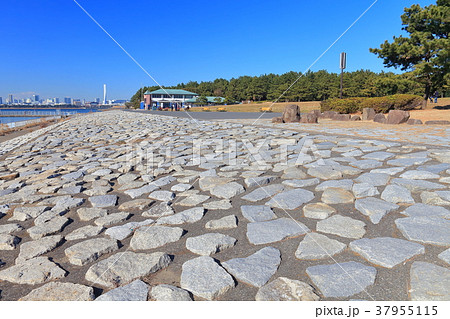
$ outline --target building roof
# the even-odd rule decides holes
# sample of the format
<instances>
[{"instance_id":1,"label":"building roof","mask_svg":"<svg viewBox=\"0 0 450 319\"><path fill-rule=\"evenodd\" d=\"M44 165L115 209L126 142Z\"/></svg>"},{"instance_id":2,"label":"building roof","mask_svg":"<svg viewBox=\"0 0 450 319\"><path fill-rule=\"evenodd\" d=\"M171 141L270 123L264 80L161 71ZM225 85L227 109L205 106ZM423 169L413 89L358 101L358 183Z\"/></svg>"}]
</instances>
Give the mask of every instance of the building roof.
<instances>
[{"instance_id":1,"label":"building roof","mask_svg":"<svg viewBox=\"0 0 450 319\"><path fill-rule=\"evenodd\" d=\"M145 95L154 94L160 94L179 95L198 95L197 93L191 92L181 89L159 89L151 92L147 91L143 94Z\"/></svg>"}]
</instances>

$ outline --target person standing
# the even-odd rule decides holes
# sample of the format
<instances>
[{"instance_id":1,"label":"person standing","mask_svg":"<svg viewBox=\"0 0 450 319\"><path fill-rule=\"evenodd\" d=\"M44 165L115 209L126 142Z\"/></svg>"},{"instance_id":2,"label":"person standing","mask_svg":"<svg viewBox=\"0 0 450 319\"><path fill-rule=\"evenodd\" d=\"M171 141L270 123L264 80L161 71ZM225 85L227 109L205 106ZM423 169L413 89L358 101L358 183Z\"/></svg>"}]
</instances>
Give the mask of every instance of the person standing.
<instances>
[{"instance_id":1,"label":"person standing","mask_svg":"<svg viewBox=\"0 0 450 319\"><path fill-rule=\"evenodd\" d=\"M439 92L437 91L435 91L433 95L434 99L434 103L437 103L439 95Z\"/></svg>"}]
</instances>

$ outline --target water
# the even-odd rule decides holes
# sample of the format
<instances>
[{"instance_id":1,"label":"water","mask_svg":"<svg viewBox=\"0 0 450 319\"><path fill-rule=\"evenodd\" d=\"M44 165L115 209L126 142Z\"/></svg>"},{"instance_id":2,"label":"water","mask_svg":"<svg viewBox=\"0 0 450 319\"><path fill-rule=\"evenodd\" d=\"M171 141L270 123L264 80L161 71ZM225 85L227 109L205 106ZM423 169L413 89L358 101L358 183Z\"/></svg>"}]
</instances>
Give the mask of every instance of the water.
<instances>
[{"instance_id":1,"label":"water","mask_svg":"<svg viewBox=\"0 0 450 319\"><path fill-rule=\"evenodd\" d=\"M58 112L71 112L82 113L97 112L99 109L89 109L73 108L65 109L67 108L62 109L56 108L0 108L0 112L4 114L9 112L13 113L20 112L32 112L39 115L40 111L41 112L46 115L50 112L54 113L55 116L61 114ZM33 119L37 119L40 117L14 117L0 116L0 124L10 123L15 122L24 121Z\"/></svg>"},{"instance_id":2,"label":"water","mask_svg":"<svg viewBox=\"0 0 450 319\"><path fill-rule=\"evenodd\" d=\"M0 117L0 124L10 123L15 122L31 120L33 119L37 119L37 117Z\"/></svg>"}]
</instances>

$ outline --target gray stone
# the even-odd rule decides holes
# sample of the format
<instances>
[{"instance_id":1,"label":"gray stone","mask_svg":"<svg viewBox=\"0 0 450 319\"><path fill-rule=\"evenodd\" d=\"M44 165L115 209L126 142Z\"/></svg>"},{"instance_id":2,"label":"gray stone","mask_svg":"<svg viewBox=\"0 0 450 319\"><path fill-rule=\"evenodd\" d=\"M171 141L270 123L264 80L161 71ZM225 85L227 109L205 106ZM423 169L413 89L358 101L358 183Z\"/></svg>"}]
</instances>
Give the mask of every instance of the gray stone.
<instances>
[{"instance_id":1,"label":"gray stone","mask_svg":"<svg viewBox=\"0 0 450 319\"><path fill-rule=\"evenodd\" d=\"M186 240L186 248L192 252L196 254L203 255L209 255L217 253L226 249L234 246L236 242L236 239L230 236L218 233L208 233L195 237L191 237Z\"/></svg>"},{"instance_id":2,"label":"gray stone","mask_svg":"<svg viewBox=\"0 0 450 319\"><path fill-rule=\"evenodd\" d=\"M421 179L419 180L426 179L436 179L440 178L440 175L424 170L409 170L411 171L407 171L400 175L400 178L411 179Z\"/></svg>"},{"instance_id":3,"label":"gray stone","mask_svg":"<svg viewBox=\"0 0 450 319\"><path fill-rule=\"evenodd\" d=\"M434 216L430 217L415 217L399 218L394 221L397 227L406 238L413 241L441 246L450 246L450 232L448 231L450 227L450 221L441 217Z\"/></svg>"},{"instance_id":4,"label":"gray stone","mask_svg":"<svg viewBox=\"0 0 450 319\"><path fill-rule=\"evenodd\" d=\"M0 234L11 234L20 231L24 229L21 225L17 224L7 224L3 225L0 225Z\"/></svg>"},{"instance_id":5,"label":"gray stone","mask_svg":"<svg viewBox=\"0 0 450 319\"><path fill-rule=\"evenodd\" d=\"M205 211L205 209L201 207L197 207L189 209L188 209L176 214L169 216L162 217L157 220L157 224L178 225L186 223L194 223L200 220L201 220L204 215Z\"/></svg>"},{"instance_id":6,"label":"gray stone","mask_svg":"<svg viewBox=\"0 0 450 319\"><path fill-rule=\"evenodd\" d=\"M358 239L363 237L365 233L365 223L361 221L340 215L334 215L326 219L317 222L316 229L321 232L326 233L337 235L341 237L352 238Z\"/></svg>"},{"instance_id":7,"label":"gray stone","mask_svg":"<svg viewBox=\"0 0 450 319\"><path fill-rule=\"evenodd\" d=\"M140 228L136 230L131 240L130 245L131 249L136 250L143 250L157 248L163 246L168 243L176 242L181 238L184 233L183 229L178 227L156 226L146 226Z\"/></svg>"},{"instance_id":8,"label":"gray stone","mask_svg":"<svg viewBox=\"0 0 450 319\"><path fill-rule=\"evenodd\" d=\"M0 251L3 250L14 250L20 241L20 238L17 237L13 235L7 234L0 234Z\"/></svg>"},{"instance_id":9,"label":"gray stone","mask_svg":"<svg viewBox=\"0 0 450 319\"><path fill-rule=\"evenodd\" d=\"M208 300L212 300L222 295L235 286L233 278L220 266L215 262L213 258L206 256L202 256L190 260L184 263L182 267L181 281L180 282L182 288L187 290L198 296Z\"/></svg>"},{"instance_id":10,"label":"gray stone","mask_svg":"<svg viewBox=\"0 0 450 319\"><path fill-rule=\"evenodd\" d=\"M383 163L379 161L370 159L366 159L362 160L356 160L351 162L350 165L357 168L362 169L372 169L380 167L384 164Z\"/></svg>"},{"instance_id":11,"label":"gray stone","mask_svg":"<svg viewBox=\"0 0 450 319\"><path fill-rule=\"evenodd\" d=\"M69 241L83 239L96 236L101 233L104 229L102 226L98 226L89 225L82 227L78 228L67 235L65 237L66 240Z\"/></svg>"},{"instance_id":12,"label":"gray stone","mask_svg":"<svg viewBox=\"0 0 450 319\"><path fill-rule=\"evenodd\" d=\"M369 217L370 221L375 224L378 224L384 215L396 210L400 207L398 205L391 203L385 201L377 198L371 197L361 199L357 199L355 202L355 207L358 211L364 215Z\"/></svg>"},{"instance_id":13,"label":"gray stone","mask_svg":"<svg viewBox=\"0 0 450 319\"><path fill-rule=\"evenodd\" d=\"M311 260L321 259L328 258L343 251L347 245L336 240L331 239L324 235L316 233L308 233L305 237L300 243L295 253L296 258L300 259Z\"/></svg>"},{"instance_id":14,"label":"gray stone","mask_svg":"<svg viewBox=\"0 0 450 319\"><path fill-rule=\"evenodd\" d=\"M390 178L391 177L387 174L383 173L364 173L354 180L359 183L366 183L375 186L383 186L387 184Z\"/></svg>"},{"instance_id":15,"label":"gray stone","mask_svg":"<svg viewBox=\"0 0 450 319\"><path fill-rule=\"evenodd\" d=\"M394 175L398 174L398 173L403 171L406 168L404 167L391 167L387 168L384 168L374 169L369 172L372 173L378 173L387 174L391 176Z\"/></svg>"},{"instance_id":16,"label":"gray stone","mask_svg":"<svg viewBox=\"0 0 450 319\"><path fill-rule=\"evenodd\" d=\"M132 222L122 225L112 227L107 229L105 233L107 235L111 238L118 240L122 240L128 237L132 232L140 227L150 225L154 223L153 219L149 219L141 222Z\"/></svg>"},{"instance_id":17,"label":"gray stone","mask_svg":"<svg viewBox=\"0 0 450 319\"><path fill-rule=\"evenodd\" d=\"M315 189L315 191L323 191L327 189L328 188L340 188L346 190L351 190L353 185L353 181L350 179L343 179L341 180L331 180L325 181L318 185Z\"/></svg>"},{"instance_id":18,"label":"gray stone","mask_svg":"<svg viewBox=\"0 0 450 319\"><path fill-rule=\"evenodd\" d=\"M147 301L149 290L149 286L144 282L140 280L135 280L130 283L124 286L113 289L103 294L94 300L96 301Z\"/></svg>"},{"instance_id":19,"label":"gray stone","mask_svg":"<svg viewBox=\"0 0 450 319\"><path fill-rule=\"evenodd\" d=\"M244 282L257 287L260 287L267 283L271 277L275 274L281 261L280 252L278 249L271 247L266 247L245 258L235 258L222 263L222 266L237 279Z\"/></svg>"},{"instance_id":20,"label":"gray stone","mask_svg":"<svg viewBox=\"0 0 450 319\"><path fill-rule=\"evenodd\" d=\"M16 264L20 263L25 261L42 255L52 250L60 245L63 241L63 237L59 235L52 236L44 237L34 241L27 242L20 245L20 252L16 260Z\"/></svg>"},{"instance_id":21,"label":"gray stone","mask_svg":"<svg viewBox=\"0 0 450 319\"><path fill-rule=\"evenodd\" d=\"M311 178L313 179L308 179L300 180L296 179L290 180L286 180L282 182L282 184L287 186L295 188L299 188L311 186L316 185L320 183L320 180L317 178Z\"/></svg>"},{"instance_id":22,"label":"gray stone","mask_svg":"<svg viewBox=\"0 0 450 319\"><path fill-rule=\"evenodd\" d=\"M237 226L237 217L234 215L229 215L216 220L211 220L206 223L205 226L206 229L229 229L236 228Z\"/></svg>"},{"instance_id":23,"label":"gray stone","mask_svg":"<svg viewBox=\"0 0 450 319\"><path fill-rule=\"evenodd\" d=\"M149 184L139 188L131 189L125 191L124 193L134 199L135 198L142 196L143 194L147 194L155 190L159 189L159 187L155 185L151 184Z\"/></svg>"},{"instance_id":24,"label":"gray stone","mask_svg":"<svg viewBox=\"0 0 450 319\"><path fill-rule=\"evenodd\" d=\"M275 220L260 222L256 222L247 224L247 237L250 243L257 245L260 244L265 244L279 241L288 238L295 237L306 234L309 230L308 227L301 223L288 218L280 218Z\"/></svg>"},{"instance_id":25,"label":"gray stone","mask_svg":"<svg viewBox=\"0 0 450 319\"><path fill-rule=\"evenodd\" d=\"M322 265L307 267L306 272L316 286L318 287L324 297L348 297L361 292L374 283L377 272L375 268L352 261L351 262L337 263L329 265Z\"/></svg>"},{"instance_id":26,"label":"gray stone","mask_svg":"<svg viewBox=\"0 0 450 319\"><path fill-rule=\"evenodd\" d=\"M410 297L412 301L446 301L450 300L450 271L449 269L425 262L416 261L411 265L410 278Z\"/></svg>"},{"instance_id":27,"label":"gray stone","mask_svg":"<svg viewBox=\"0 0 450 319\"><path fill-rule=\"evenodd\" d=\"M12 283L34 285L62 278L66 275L66 271L61 268L56 264L52 262L46 257L36 257L1 271L0 272L0 280L8 281Z\"/></svg>"},{"instance_id":28,"label":"gray stone","mask_svg":"<svg viewBox=\"0 0 450 319\"><path fill-rule=\"evenodd\" d=\"M231 182L235 179L231 178L227 178L215 176L204 176L206 177L201 177L198 182L199 186L202 191L209 191L215 187L217 186L226 184Z\"/></svg>"},{"instance_id":29,"label":"gray stone","mask_svg":"<svg viewBox=\"0 0 450 319\"><path fill-rule=\"evenodd\" d=\"M95 299L94 288L78 284L71 283L51 282L38 288L34 289L27 295L19 299L21 301L91 301Z\"/></svg>"},{"instance_id":30,"label":"gray stone","mask_svg":"<svg viewBox=\"0 0 450 319\"><path fill-rule=\"evenodd\" d=\"M338 179L342 178L342 172L335 169L329 166L325 166L312 167L308 169L307 173L312 176L315 177L326 180L334 179Z\"/></svg>"},{"instance_id":31,"label":"gray stone","mask_svg":"<svg viewBox=\"0 0 450 319\"><path fill-rule=\"evenodd\" d=\"M351 242L349 246L351 250L352 250L366 259L373 264L388 268L392 268L416 255L425 253L425 247L419 244L396 238L386 237L379 237L370 239L364 238Z\"/></svg>"},{"instance_id":32,"label":"gray stone","mask_svg":"<svg viewBox=\"0 0 450 319\"><path fill-rule=\"evenodd\" d=\"M155 186L161 187L169 184L176 180L176 178L172 176L165 176L167 177L163 177L156 180L151 183L153 185L157 185Z\"/></svg>"},{"instance_id":33,"label":"gray stone","mask_svg":"<svg viewBox=\"0 0 450 319\"><path fill-rule=\"evenodd\" d=\"M187 184L181 183L176 185L175 185L171 187L171 191L178 192L183 192L188 190L194 187L190 184Z\"/></svg>"},{"instance_id":34,"label":"gray stone","mask_svg":"<svg viewBox=\"0 0 450 319\"><path fill-rule=\"evenodd\" d=\"M346 190L339 188L329 187L331 188L326 188L322 195L322 201L327 204L336 204L353 203L355 199L353 195L353 194Z\"/></svg>"},{"instance_id":35,"label":"gray stone","mask_svg":"<svg viewBox=\"0 0 450 319\"><path fill-rule=\"evenodd\" d=\"M384 191L382 192L381 197L384 200L395 204L400 203L413 203L415 202L411 195L411 193L407 188L397 185L387 185Z\"/></svg>"},{"instance_id":36,"label":"gray stone","mask_svg":"<svg viewBox=\"0 0 450 319\"><path fill-rule=\"evenodd\" d=\"M223 198L229 199L240 194L244 192L245 190L242 185L239 184L235 182L231 182L226 184L216 186L210 190L211 195L218 197Z\"/></svg>"},{"instance_id":37,"label":"gray stone","mask_svg":"<svg viewBox=\"0 0 450 319\"><path fill-rule=\"evenodd\" d=\"M395 156L395 154L390 152L380 151L375 152L369 153L361 157L364 159L370 159L375 160L382 161L386 160Z\"/></svg>"},{"instance_id":38,"label":"gray stone","mask_svg":"<svg viewBox=\"0 0 450 319\"><path fill-rule=\"evenodd\" d=\"M90 208L82 207L84 208L80 208L76 211L81 221L89 221L93 219L106 216L109 212L105 209L101 208Z\"/></svg>"},{"instance_id":39,"label":"gray stone","mask_svg":"<svg viewBox=\"0 0 450 319\"><path fill-rule=\"evenodd\" d=\"M427 158L395 158L397 159L392 159L387 161L388 166L389 165L396 166L407 166L405 167L416 165L420 165L430 160Z\"/></svg>"},{"instance_id":40,"label":"gray stone","mask_svg":"<svg viewBox=\"0 0 450 319\"><path fill-rule=\"evenodd\" d=\"M249 205L244 205L242 206L241 207L241 211L244 217L250 222L258 222L270 220L277 218L277 216L275 215L270 207L263 205L257 205L253 206Z\"/></svg>"},{"instance_id":41,"label":"gray stone","mask_svg":"<svg viewBox=\"0 0 450 319\"><path fill-rule=\"evenodd\" d=\"M355 197L358 198L368 197L378 195L379 193L378 189L374 186L370 184L366 183L355 183L353 186L352 190Z\"/></svg>"},{"instance_id":42,"label":"gray stone","mask_svg":"<svg viewBox=\"0 0 450 319\"><path fill-rule=\"evenodd\" d=\"M409 207L404 211L401 213L410 217L440 217L448 219L450 219L450 210L446 209L446 208L418 203Z\"/></svg>"},{"instance_id":43,"label":"gray stone","mask_svg":"<svg viewBox=\"0 0 450 319\"><path fill-rule=\"evenodd\" d=\"M244 179L244 182L247 187L251 187L262 186L268 184L277 178L276 176L263 176L259 177L249 177Z\"/></svg>"},{"instance_id":44,"label":"gray stone","mask_svg":"<svg viewBox=\"0 0 450 319\"><path fill-rule=\"evenodd\" d=\"M210 210L225 210L233 208L231 203L228 199L224 199L222 200L204 203L203 206L205 209Z\"/></svg>"},{"instance_id":45,"label":"gray stone","mask_svg":"<svg viewBox=\"0 0 450 319\"><path fill-rule=\"evenodd\" d=\"M256 202L265 199L274 195L277 194L285 189L284 185L278 184L274 184L270 185L261 187L242 197L242 199L253 202Z\"/></svg>"},{"instance_id":46,"label":"gray stone","mask_svg":"<svg viewBox=\"0 0 450 319\"><path fill-rule=\"evenodd\" d=\"M118 243L115 239L99 238L84 241L76 244L70 247L65 249L65 254L69 260L69 262L75 265L82 266L92 262L104 255L115 251L119 249Z\"/></svg>"},{"instance_id":47,"label":"gray stone","mask_svg":"<svg viewBox=\"0 0 450 319\"><path fill-rule=\"evenodd\" d=\"M108 226L122 222L129 218L131 214L127 212L118 212L120 213L116 213L104 216L97 219L94 222L97 226L108 227Z\"/></svg>"},{"instance_id":48,"label":"gray stone","mask_svg":"<svg viewBox=\"0 0 450 319\"><path fill-rule=\"evenodd\" d=\"M27 231L31 238L35 240L45 236L52 235L57 233L61 231L66 225L70 223L70 220L62 216L58 216L53 218L49 221L32 227L28 229L27 230Z\"/></svg>"},{"instance_id":49,"label":"gray stone","mask_svg":"<svg viewBox=\"0 0 450 319\"><path fill-rule=\"evenodd\" d=\"M148 197L153 199L165 202L169 202L176 197L175 193L169 191L165 191L159 190L151 193L150 193Z\"/></svg>"},{"instance_id":50,"label":"gray stone","mask_svg":"<svg viewBox=\"0 0 450 319\"><path fill-rule=\"evenodd\" d=\"M115 195L101 195L99 196L94 196L89 198L89 200L92 206L100 208L111 207L115 206L117 202L117 196Z\"/></svg>"},{"instance_id":51,"label":"gray stone","mask_svg":"<svg viewBox=\"0 0 450 319\"><path fill-rule=\"evenodd\" d=\"M303 282L297 280L293 280L285 277L278 277L278 278L267 284L261 287L258 291L255 297L255 301L317 301L321 298L314 293L314 289L309 285Z\"/></svg>"},{"instance_id":52,"label":"gray stone","mask_svg":"<svg viewBox=\"0 0 450 319\"><path fill-rule=\"evenodd\" d=\"M179 205L182 206L196 206L204 202L210 198L210 196L206 195L201 195L193 194L195 195L191 195L182 200L176 203Z\"/></svg>"},{"instance_id":53,"label":"gray stone","mask_svg":"<svg viewBox=\"0 0 450 319\"><path fill-rule=\"evenodd\" d=\"M150 294L152 299L158 301L193 301L189 292L183 289L170 285L165 284L161 284L156 286L152 287Z\"/></svg>"},{"instance_id":54,"label":"gray stone","mask_svg":"<svg viewBox=\"0 0 450 319\"><path fill-rule=\"evenodd\" d=\"M285 191L274 196L265 204L272 207L284 209L291 210L295 209L304 204L314 199L314 195L311 191L300 189L295 189L291 190Z\"/></svg>"},{"instance_id":55,"label":"gray stone","mask_svg":"<svg viewBox=\"0 0 450 319\"><path fill-rule=\"evenodd\" d=\"M450 265L450 248L446 250L439 254L438 257L439 258L445 262Z\"/></svg>"},{"instance_id":56,"label":"gray stone","mask_svg":"<svg viewBox=\"0 0 450 319\"><path fill-rule=\"evenodd\" d=\"M312 204L308 204L303 207L303 212L305 217L317 219L323 219L327 218L331 215L337 211L332 207L324 203L310 203Z\"/></svg>"},{"instance_id":57,"label":"gray stone","mask_svg":"<svg viewBox=\"0 0 450 319\"><path fill-rule=\"evenodd\" d=\"M157 252L149 254L125 251L117 253L91 266L86 273L85 279L96 285L97 284L105 287L112 288L130 283L134 280L148 275L166 267L170 264L171 259L167 253Z\"/></svg>"},{"instance_id":58,"label":"gray stone","mask_svg":"<svg viewBox=\"0 0 450 319\"><path fill-rule=\"evenodd\" d=\"M142 210L148 207L152 204L154 203L154 201L149 199L137 199L129 201L128 201L121 204L118 208L123 211L124 209L125 211L132 210Z\"/></svg>"},{"instance_id":59,"label":"gray stone","mask_svg":"<svg viewBox=\"0 0 450 319\"><path fill-rule=\"evenodd\" d=\"M16 208L15 207L13 214L13 216L9 219L12 221L25 221L29 219L35 218L42 214L44 212L50 209L50 207L48 206L38 206L30 207L24 206L20 206Z\"/></svg>"},{"instance_id":60,"label":"gray stone","mask_svg":"<svg viewBox=\"0 0 450 319\"><path fill-rule=\"evenodd\" d=\"M153 206L147 211L143 213L142 214L143 217L150 217L157 218L174 214L174 210L173 209L168 203L164 202L163 202Z\"/></svg>"}]
</instances>

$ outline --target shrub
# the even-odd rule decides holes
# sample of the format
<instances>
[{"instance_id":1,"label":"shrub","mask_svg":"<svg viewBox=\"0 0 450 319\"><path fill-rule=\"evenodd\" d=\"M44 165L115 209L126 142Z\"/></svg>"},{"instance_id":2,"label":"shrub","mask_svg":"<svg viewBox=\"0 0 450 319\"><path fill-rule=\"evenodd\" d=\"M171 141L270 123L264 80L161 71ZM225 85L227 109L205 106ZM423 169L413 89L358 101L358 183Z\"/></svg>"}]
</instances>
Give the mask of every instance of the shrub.
<instances>
[{"instance_id":1,"label":"shrub","mask_svg":"<svg viewBox=\"0 0 450 319\"><path fill-rule=\"evenodd\" d=\"M363 101L360 108L372 108L378 113L386 113L392 110L405 110L405 111L414 109L421 105L423 101L422 97L416 95L406 94L396 94L398 95L393 95L381 97L368 98Z\"/></svg>"},{"instance_id":2,"label":"shrub","mask_svg":"<svg viewBox=\"0 0 450 319\"><path fill-rule=\"evenodd\" d=\"M360 111L360 107L362 102L365 98L356 97L352 97L352 98L341 99L337 98L329 99L321 102L321 112L328 111L336 111L336 112L348 114L349 113L354 113L358 111Z\"/></svg>"}]
</instances>

